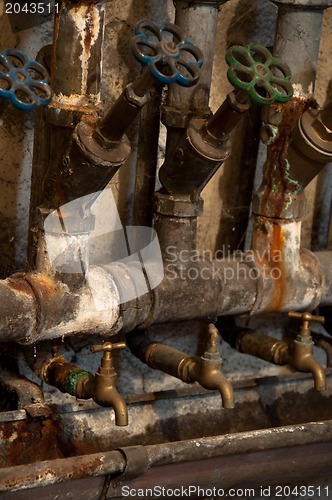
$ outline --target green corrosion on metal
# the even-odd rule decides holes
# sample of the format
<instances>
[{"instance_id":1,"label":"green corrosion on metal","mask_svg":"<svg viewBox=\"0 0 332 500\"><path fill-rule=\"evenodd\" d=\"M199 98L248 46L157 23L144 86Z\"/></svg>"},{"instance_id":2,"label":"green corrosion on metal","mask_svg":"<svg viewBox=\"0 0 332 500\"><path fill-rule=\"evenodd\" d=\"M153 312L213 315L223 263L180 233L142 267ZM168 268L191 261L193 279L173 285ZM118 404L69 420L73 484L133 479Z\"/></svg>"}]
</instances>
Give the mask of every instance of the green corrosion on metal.
<instances>
[{"instance_id":1,"label":"green corrosion on metal","mask_svg":"<svg viewBox=\"0 0 332 500\"><path fill-rule=\"evenodd\" d=\"M290 168L290 164L287 158L285 164L286 162L285 172L288 183L292 186L292 189L294 193L298 193L301 189L301 187L298 181L291 179L289 173Z\"/></svg>"},{"instance_id":2,"label":"green corrosion on metal","mask_svg":"<svg viewBox=\"0 0 332 500\"><path fill-rule=\"evenodd\" d=\"M89 372L85 370L78 368L77 369L71 370L67 375L65 378L64 383L64 388L65 392L66 392L74 396L75 396L75 388L78 380L79 380L83 378L90 378L94 376Z\"/></svg>"}]
</instances>

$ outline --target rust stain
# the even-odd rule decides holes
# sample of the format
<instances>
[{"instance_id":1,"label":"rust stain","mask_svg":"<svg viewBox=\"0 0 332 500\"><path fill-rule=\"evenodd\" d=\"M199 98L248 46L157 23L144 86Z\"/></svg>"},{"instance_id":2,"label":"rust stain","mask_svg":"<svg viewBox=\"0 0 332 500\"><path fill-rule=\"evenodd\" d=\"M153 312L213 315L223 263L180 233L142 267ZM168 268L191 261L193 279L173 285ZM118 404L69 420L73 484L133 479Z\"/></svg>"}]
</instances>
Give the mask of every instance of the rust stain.
<instances>
[{"instance_id":1,"label":"rust stain","mask_svg":"<svg viewBox=\"0 0 332 500\"><path fill-rule=\"evenodd\" d=\"M86 52L90 52L89 51L91 45L91 41L93 36L93 31L92 31L94 26L93 19L93 14L92 10L91 5L90 5L87 10L85 22L86 20L86 22L84 30L84 45Z\"/></svg>"},{"instance_id":2,"label":"rust stain","mask_svg":"<svg viewBox=\"0 0 332 500\"><path fill-rule=\"evenodd\" d=\"M272 219L261 216L256 218L253 236L252 248L257 252L257 263L260 267L264 282L273 287L272 291L268 290L268 292L271 296L269 303L265 307L264 312L277 311L282 310L284 305L287 284L286 269L284 258L285 235L284 230L279 224Z\"/></svg>"},{"instance_id":3,"label":"rust stain","mask_svg":"<svg viewBox=\"0 0 332 500\"><path fill-rule=\"evenodd\" d=\"M41 486L48 484L48 479L52 477L58 482L57 480L61 479L61 481L71 480L94 476L100 469L103 463L102 457L94 457L89 460L84 460L81 466L77 465L80 461L69 460L66 464L51 464L47 465L41 464L39 475L32 468L31 473L27 472L24 479L24 486L30 485ZM22 478L14 479L12 477L1 482L2 487L5 487L6 490L10 490L14 488L22 488Z\"/></svg>"},{"instance_id":4,"label":"rust stain","mask_svg":"<svg viewBox=\"0 0 332 500\"><path fill-rule=\"evenodd\" d=\"M272 144L269 148L268 157L268 163L265 169L264 178L265 191L262 197L262 205L268 207L276 217L281 213L284 206L284 202L287 201L287 193L298 191L298 184L288 177L288 168L287 161L288 147L291 140L291 136L292 130L303 113L309 108L314 106L314 101L311 99L306 99L295 97L291 101L282 105L282 109L276 111L282 111L282 119L278 128L278 132Z\"/></svg>"},{"instance_id":5,"label":"rust stain","mask_svg":"<svg viewBox=\"0 0 332 500\"><path fill-rule=\"evenodd\" d=\"M58 283L54 281L51 277L43 274L35 274L27 276L27 278L33 289L41 296L46 299L51 298L55 295L62 294Z\"/></svg>"},{"instance_id":6,"label":"rust stain","mask_svg":"<svg viewBox=\"0 0 332 500\"><path fill-rule=\"evenodd\" d=\"M102 459L98 457L94 458L93 457L90 461L84 462L81 466L72 464L68 471L67 475L68 479L78 479L93 475L99 470L103 463ZM79 461L76 462L79 463Z\"/></svg>"},{"instance_id":7,"label":"rust stain","mask_svg":"<svg viewBox=\"0 0 332 500\"><path fill-rule=\"evenodd\" d=\"M274 286L273 291L270 302L267 307L268 310L276 311L281 311L284 305L285 301L285 297L287 286L286 272L284 260L282 259L273 262L273 268L271 268L271 273L274 272L271 275L273 279L272 281ZM283 229L277 224L273 224L273 233L271 243L271 254L276 255L278 254L283 255L283 251L285 242L285 238ZM275 276L276 271L278 271L277 276ZM270 260L270 268L272 262Z\"/></svg>"},{"instance_id":8,"label":"rust stain","mask_svg":"<svg viewBox=\"0 0 332 500\"><path fill-rule=\"evenodd\" d=\"M30 295L32 298L36 298L32 288L28 282L23 278L25 277L11 277L6 279L7 282L9 287L20 294L26 295Z\"/></svg>"},{"instance_id":9,"label":"rust stain","mask_svg":"<svg viewBox=\"0 0 332 500\"><path fill-rule=\"evenodd\" d=\"M49 419L42 419L36 418L31 420L16 422L8 422L0 426L1 436L0 444L1 450L0 466L4 467L27 464L50 459L63 458L64 456L59 438L59 430L55 422Z\"/></svg>"}]
</instances>

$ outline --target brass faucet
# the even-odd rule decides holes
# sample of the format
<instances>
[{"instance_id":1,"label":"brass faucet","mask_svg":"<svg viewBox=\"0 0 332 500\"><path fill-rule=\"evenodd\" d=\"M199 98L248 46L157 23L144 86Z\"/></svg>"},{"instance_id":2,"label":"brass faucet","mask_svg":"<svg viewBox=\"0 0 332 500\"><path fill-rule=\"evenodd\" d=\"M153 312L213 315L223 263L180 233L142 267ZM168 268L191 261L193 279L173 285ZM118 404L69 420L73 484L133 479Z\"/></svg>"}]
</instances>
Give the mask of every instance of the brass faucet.
<instances>
[{"instance_id":1,"label":"brass faucet","mask_svg":"<svg viewBox=\"0 0 332 500\"><path fill-rule=\"evenodd\" d=\"M247 328L236 326L233 320L230 326L226 324L226 327L220 326L223 337L232 347L236 348L239 352L248 354L277 365L288 365L301 372L312 373L316 390L323 391L326 389L326 377L324 369L313 356L313 349L314 343L311 334L310 324L314 321L320 323L324 323L324 317L318 316L314 316L307 312L302 313L294 312L289 312L289 317L302 320L302 324L299 332L296 338L286 341L277 339L260 332ZM331 351L324 343L324 347L329 357Z\"/></svg>"},{"instance_id":2,"label":"brass faucet","mask_svg":"<svg viewBox=\"0 0 332 500\"><path fill-rule=\"evenodd\" d=\"M115 414L115 423L119 426L124 426L128 425L128 413L125 401L118 392L115 386L117 375L113 365L113 361L112 352L117 349L121 349L126 347L125 342L113 343L108 342L102 345L93 346L89 347L92 352L103 352L100 366L94 377L82 378L77 380L75 391L76 398L87 399L92 398L98 405L106 407L113 407Z\"/></svg>"},{"instance_id":3,"label":"brass faucet","mask_svg":"<svg viewBox=\"0 0 332 500\"><path fill-rule=\"evenodd\" d=\"M224 408L235 408L234 395L232 386L221 371L222 363L222 359L219 353L218 349L219 333L217 329L213 324L209 324L206 349L200 360L192 359L191 357L192 362L189 366L189 377L192 381L196 381L203 387L209 390L217 390L220 392L222 399L222 404Z\"/></svg>"},{"instance_id":4,"label":"brass faucet","mask_svg":"<svg viewBox=\"0 0 332 500\"><path fill-rule=\"evenodd\" d=\"M235 408L233 389L231 385L224 376L221 370L222 364L222 359L218 351L218 344L219 336L218 329L211 323L208 327L208 332L206 348L203 356L199 359L195 358L168 345L157 342L152 342L141 332L135 331L127 336L127 342L130 349L138 358L152 368L156 369L173 376L189 384L197 382L203 387L209 390L218 390L222 398L222 406L225 408Z\"/></svg>"},{"instance_id":5,"label":"brass faucet","mask_svg":"<svg viewBox=\"0 0 332 500\"><path fill-rule=\"evenodd\" d=\"M288 315L291 318L300 319L302 322L299 333L296 338L290 345L288 350L285 354L286 358L285 361L288 365L301 372L311 372L313 375L316 390L322 391L326 390L326 377L324 369L313 356L313 349L314 343L311 336L311 322L317 322L323 324L325 320L325 318L321 316L314 316L307 312L302 313L296 312L289 312Z\"/></svg>"}]
</instances>

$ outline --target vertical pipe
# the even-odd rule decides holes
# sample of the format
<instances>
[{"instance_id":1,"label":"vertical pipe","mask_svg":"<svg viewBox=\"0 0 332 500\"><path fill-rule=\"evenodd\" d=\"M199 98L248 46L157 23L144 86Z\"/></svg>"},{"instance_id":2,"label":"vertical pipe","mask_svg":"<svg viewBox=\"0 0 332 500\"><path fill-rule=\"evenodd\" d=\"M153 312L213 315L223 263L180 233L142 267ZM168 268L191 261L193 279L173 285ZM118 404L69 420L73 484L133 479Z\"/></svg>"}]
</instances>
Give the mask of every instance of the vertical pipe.
<instances>
[{"instance_id":1,"label":"vertical pipe","mask_svg":"<svg viewBox=\"0 0 332 500\"><path fill-rule=\"evenodd\" d=\"M40 111L35 134L32 174L32 188L30 206L29 257L30 268L35 268L36 264L38 242L44 219L48 212L61 204L61 173L64 167L63 162L73 131L83 115L89 115L96 120L100 101L100 86L102 62L102 48L104 33L104 5L87 1L79 4L63 0L55 19L53 53L51 68L52 101L46 110Z\"/></svg>"},{"instance_id":2,"label":"vertical pipe","mask_svg":"<svg viewBox=\"0 0 332 500\"><path fill-rule=\"evenodd\" d=\"M53 101L65 103L68 98L68 105L81 107L88 104L97 104L100 100L100 89L102 44L104 31L104 8L102 4L95 4L89 1L80 3L62 1L59 13L55 22L54 35L54 51L52 67L52 79ZM82 101L89 98L89 103Z\"/></svg>"},{"instance_id":3,"label":"vertical pipe","mask_svg":"<svg viewBox=\"0 0 332 500\"><path fill-rule=\"evenodd\" d=\"M142 110L140 116L139 139L137 147L136 175L135 182L133 218L133 225L152 226L153 211L151 202L155 188L157 170L158 148L160 120L161 88L155 87L150 91L151 97Z\"/></svg>"},{"instance_id":4,"label":"vertical pipe","mask_svg":"<svg viewBox=\"0 0 332 500\"><path fill-rule=\"evenodd\" d=\"M188 39L201 49L204 55L204 63L200 81L192 88L183 88L178 85L171 86L168 92L167 101L167 105L163 112L163 122L168 127L166 150L166 156L182 133L192 115L203 117L209 116L209 102L213 61L217 31L218 12L220 5L227 2L229 0L175 0L175 24L179 26L186 34Z\"/></svg>"},{"instance_id":5,"label":"vertical pipe","mask_svg":"<svg viewBox=\"0 0 332 500\"><path fill-rule=\"evenodd\" d=\"M185 32L188 39L201 49L204 55L204 63L199 82L193 88L183 88L178 85L171 86L168 91L167 105L163 110L163 122L167 128L166 157L165 162L173 160L173 147L181 137L187 127L189 120L192 116L206 117L210 114L209 103L213 61L217 31L218 12L220 5L229 0L175 0L175 23ZM155 226L162 243L162 250L167 261L167 248L175 248L176 254L180 255L181 250L191 251L196 248L197 222L197 217L202 211L202 201L199 197L197 201L185 200L181 197L174 197L157 192L155 207ZM180 260L177 264L182 265Z\"/></svg>"},{"instance_id":6,"label":"vertical pipe","mask_svg":"<svg viewBox=\"0 0 332 500\"><path fill-rule=\"evenodd\" d=\"M292 174L292 162L288 151L293 128L302 115L312 104L321 31L324 8L332 4L332 0L272 0L278 7L278 12L274 54L284 60L289 65L292 72L292 81L294 89L294 95L291 101L283 106L270 105L265 111L264 121L267 125L264 131L275 130L266 141L268 145L267 161L264 167L263 181L254 198L253 210L256 215L277 218L302 218L305 212L305 199L298 181Z\"/></svg>"},{"instance_id":7,"label":"vertical pipe","mask_svg":"<svg viewBox=\"0 0 332 500\"><path fill-rule=\"evenodd\" d=\"M324 9L332 5L331 0L272 0L278 7L277 25L274 49L274 55L280 57L286 61L290 67L292 72L292 80L294 87L296 96L303 97L309 97L313 95L316 75L316 70L322 25Z\"/></svg>"},{"instance_id":8,"label":"vertical pipe","mask_svg":"<svg viewBox=\"0 0 332 500\"><path fill-rule=\"evenodd\" d=\"M169 91L168 96L168 105L186 114L191 113L201 116L208 112L213 61L217 29L218 13L218 9L221 4L226 3L227 0L211 1L203 0L199 1L179 0L175 0L175 6L176 10L175 17L175 24L182 28L190 40L201 49L204 55L204 65L200 80L197 85L189 89L178 86L172 86Z\"/></svg>"}]
</instances>

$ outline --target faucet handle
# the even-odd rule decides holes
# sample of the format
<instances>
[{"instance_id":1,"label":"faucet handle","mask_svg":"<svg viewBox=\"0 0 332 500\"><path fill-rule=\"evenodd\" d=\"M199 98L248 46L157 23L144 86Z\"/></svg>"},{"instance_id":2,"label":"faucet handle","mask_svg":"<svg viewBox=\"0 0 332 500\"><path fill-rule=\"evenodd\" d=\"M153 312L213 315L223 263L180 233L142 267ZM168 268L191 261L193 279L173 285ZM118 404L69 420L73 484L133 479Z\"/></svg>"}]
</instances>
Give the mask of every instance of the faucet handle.
<instances>
[{"instance_id":1,"label":"faucet handle","mask_svg":"<svg viewBox=\"0 0 332 500\"><path fill-rule=\"evenodd\" d=\"M317 316L313 315L308 312L299 312L291 311L287 313L290 318L298 319L302 321L301 330L301 334L303 334L310 335L311 331L311 323L314 322L322 324L324 324L325 320L325 317L321 316Z\"/></svg>"},{"instance_id":2,"label":"faucet handle","mask_svg":"<svg viewBox=\"0 0 332 500\"><path fill-rule=\"evenodd\" d=\"M49 76L47 70L39 63L29 59L25 53L17 49L10 48L0 53L0 98L9 99L13 106L24 111L32 110L38 106L45 106L51 102L51 89L49 85Z\"/></svg>"},{"instance_id":3,"label":"faucet handle","mask_svg":"<svg viewBox=\"0 0 332 500\"><path fill-rule=\"evenodd\" d=\"M229 68L227 74L228 80L237 90L247 92L253 103L263 106L271 104L274 102L285 103L289 101L293 94L293 89L290 82L291 74L289 66L281 59L273 56L267 48L259 44L250 44L247 46L235 45L229 48L225 57Z\"/></svg>"},{"instance_id":4,"label":"faucet handle","mask_svg":"<svg viewBox=\"0 0 332 500\"><path fill-rule=\"evenodd\" d=\"M177 83L182 86L187 87L194 86L198 81L200 77L200 69L203 64L204 57L200 49L186 39L186 36L182 29L174 24L167 22L160 24L148 19L143 19L137 23L135 30L135 35L131 42L131 48L134 56L142 65L146 65L151 76L158 82L162 84L168 84Z\"/></svg>"},{"instance_id":5,"label":"faucet handle","mask_svg":"<svg viewBox=\"0 0 332 500\"><path fill-rule=\"evenodd\" d=\"M94 345L90 346L90 350L94 353L99 352L111 352L118 349L122 349L126 348L126 344L125 342L121 342L115 343L107 342L102 345Z\"/></svg>"}]
</instances>

